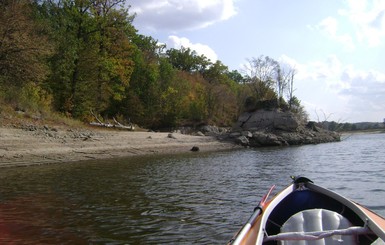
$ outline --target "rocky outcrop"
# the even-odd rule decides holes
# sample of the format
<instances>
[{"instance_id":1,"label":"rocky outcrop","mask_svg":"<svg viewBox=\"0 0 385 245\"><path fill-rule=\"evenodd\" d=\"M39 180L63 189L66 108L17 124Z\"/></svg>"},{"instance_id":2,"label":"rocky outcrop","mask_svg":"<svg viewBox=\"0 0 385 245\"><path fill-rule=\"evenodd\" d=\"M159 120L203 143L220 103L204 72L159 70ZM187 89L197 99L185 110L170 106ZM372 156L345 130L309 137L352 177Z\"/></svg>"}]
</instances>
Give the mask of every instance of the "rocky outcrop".
<instances>
[{"instance_id":1,"label":"rocky outcrop","mask_svg":"<svg viewBox=\"0 0 385 245\"><path fill-rule=\"evenodd\" d=\"M282 112L275 110L273 111L260 110L253 112L246 112L241 115L238 120L234 127L235 130L251 130L255 131L267 129L274 129L288 131L294 131L298 128L300 123L295 118L293 114L289 112Z\"/></svg>"},{"instance_id":2,"label":"rocky outcrop","mask_svg":"<svg viewBox=\"0 0 385 245\"><path fill-rule=\"evenodd\" d=\"M202 125L196 128L188 127L179 128L176 132L200 136L213 136L221 140L234 142L239 145L250 147L275 146L304 145L302 144L314 144L340 141L340 134L323 129L322 126L314 122L309 122L305 124L298 119L295 114L288 111L283 112L278 109L272 110L263 110L247 111L241 115L235 124L232 129L206 125Z\"/></svg>"},{"instance_id":3,"label":"rocky outcrop","mask_svg":"<svg viewBox=\"0 0 385 245\"><path fill-rule=\"evenodd\" d=\"M297 119L293 113L289 112L282 112L278 110L258 110L253 112L246 112L241 115L228 136L236 142L236 143L245 146L255 147L266 146L280 146L291 145L314 144L338 141L340 141L340 136L338 133L325 130L317 126L316 122L310 122L306 125Z\"/></svg>"}]
</instances>

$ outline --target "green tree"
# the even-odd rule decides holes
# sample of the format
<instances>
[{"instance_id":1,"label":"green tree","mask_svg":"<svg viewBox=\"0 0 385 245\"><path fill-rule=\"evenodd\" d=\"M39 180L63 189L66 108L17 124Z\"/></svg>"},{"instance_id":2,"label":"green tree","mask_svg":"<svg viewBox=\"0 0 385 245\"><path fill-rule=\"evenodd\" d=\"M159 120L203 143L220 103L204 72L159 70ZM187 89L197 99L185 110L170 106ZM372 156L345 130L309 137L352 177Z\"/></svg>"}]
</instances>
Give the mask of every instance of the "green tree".
<instances>
[{"instance_id":1,"label":"green tree","mask_svg":"<svg viewBox=\"0 0 385 245\"><path fill-rule=\"evenodd\" d=\"M147 127L158 124L159 120L158 114L160 103L159 104L160 92L160 87L159 78L160 78L158 61L160 48L157 43L153 38L141 35L137 35L132 40L134 47L134 52L132 58L135 65L130 81L130 85L127 91L127 97L123 102L122 113L126 118L130 118L134 122Z\"/></svg>"},{"instance_id":2,"label":"green tree","mask_svg":"<svg viewBox=\"0 0 385 245\"><path fill-rule=\"evenodd\" d=\"M192 74L187 72L179 71L176 78L176 84L178 87L180 92L179 94L181 102L180 101L179 106L181 113L181 123L185 125L194 125L203 123L207 123L209 117L207 107L207 83L201 75L196 73Z\"/></svg>"},{"instance_id":3,"label":"green tree","mask_svg":"<svg viewBox=\"0 0 385 245\"><path fill-rule=\"evenodd\" d=\"M134 16L130 16L127 9L124 8L124 0L101 0L94 2L92 8L92 14L96 20L95 38L98 48L97 58L94 63L97 63L96 96L95 95L94 106L98 112L107 110L112 100L121 101L125 95L125 91L129 85L130 78L134 68L134 64L131 58L134 49L130 41L131 37L135 35L136 31L132 25Z\"/></svg>"},{"instance_id":4,"label":"green tree","mask_svg":"<svg viewBox=\"0 0 385 245\"><path fill-rule=\"evenodd\" d=\"M123 8L124 1L118 0L65 0L56 2L52 1L44 2L41 9L46 11L46 15L51 25L53 32L52 38L56 41L56 51L51 63L52 75L48 81L50 87L54 94L56 109L78 118L88 117L90 109L94 109L98 112L108 113L108 106L115 100L121 100L125 94L125 90L128 86L133 67L131 57L133 49L129 39L136 31L131 24L133 17L128 14L128 9Z\"/></svg>"},{"instance_id":5,"label":"green tree","mask_svg":"<svg viewBox=\"0 0 385 245\"><path fill-rule=\"evenodd\" d=\"M46 65L46 60L52 52L52 47L46 36L44 26L36 18L33 11L34 9L30 1L24 0L4 0L0 2L0 70L0 94L2 94L4 99L16 105L21 94L20 92L26 84L28 88L39 86L49 73L49 69ZM24 95L35 94L26 92Z\"/></svg>"},{"instance_id":6,"label":"green tree","mask_svg":"<svg viewBox=\"0 0 385 245\"><path fill-rule=\"evenodd\" d=\"M231 70L233 71L228 71L227 74L228 77L235 82L239 84L245 84L247 81L246 80L238 70Z\"/></svg>"},{"instance_id":7,"label":"green tree","mask_svg":"<svg viewBox=\"0 0 385 245\"><path fill-rule=\"evenodd\" d=\"M307 122L309 117L309 116L305 109L301 104L301 101L295 96L293 96L289 102L290 106L291 104L291 108L290 110L297 115L298 119L304 122Z\"/></svg>"},{"instance_id":8,"label":"green tree","mask_svg":"<svg viewBox=\"0 0 385 245\"><path fill-rule=\"evenodd\" d=\"M96 46L88 43L93 25L89 12L91 7L91 3L83 0L79 1L64 0L59 2L50 1L44 2L41 9L46 11L45 13L52 29L52 38L56 44L56 48L55 53L50 62L52 73L47 82L54 95L54 100L55 108L60 111L76 117L80 115L85 110L84 106L88 98L84 96L91 85L86 83L92 80L96 79L94 63L90 61L95 60L97 55Z\"/></svg>"},{"instance_id":9,"label":"green tree","mask_svg":"<svg viewBox=\"0 0 385 245\"><path fill-rule=\"evenodd\" d=\"M175 127L179 122L182 116L184 108L182 106L184 101L185 93L186 89L184 85L186 85L185 81L179 81L177 76L178 72L169 62L167 58L159 58L159 71L160 75L159 79L160 85L160 102L159 115L160 121L159 123L160 127Z\"/></svg>"},{"instance_id":10,"label":"green tree","mask_svg":"<svg viewBox=\"0 0 385 245\"><path fill-rule=\"evenodd\" d=\"M206 88L207 94L207 109L210 120L219 121L223 121L227 117L234 118L231 114L236 113L237 110L235 109L237 104L236 102L235 89L235 82L229 78L228 73L228 67L221 62L217 61L206 69L203 73L203 76L207 82ZM231 110L227 112L226 110Z\"/></svg>"},{"instance_id":11,"label":"green tree","mask_svg":"<svg viewBox=\"0 0 385 245\"><path fill-rule=\"evenodd\" d=\"M191 72L189 73L196 72L203 72L211 63L208 58L203 55L199 55L195 52L197 51L192 50L189 48L181 47L181 49L170 49L166 51L166 54L168 58L170 63L177 69L182 71Z\"/></svg>"}]
</instances>

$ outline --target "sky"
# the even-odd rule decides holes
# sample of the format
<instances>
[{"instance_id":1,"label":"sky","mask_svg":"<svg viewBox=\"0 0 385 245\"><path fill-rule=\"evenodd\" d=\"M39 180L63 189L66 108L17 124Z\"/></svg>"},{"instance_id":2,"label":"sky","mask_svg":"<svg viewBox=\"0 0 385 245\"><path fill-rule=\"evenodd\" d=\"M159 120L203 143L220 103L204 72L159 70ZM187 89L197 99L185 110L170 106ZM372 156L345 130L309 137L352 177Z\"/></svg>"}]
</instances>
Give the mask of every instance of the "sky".
<instances>
[{"instance_id":1,"label":"sky","mask_svg":"<svg viewBox=\"0 0 385 245\"><path fill-rule=\"evenodd\" d=\"M168 48L188 47L205 56L213 62L219 60L231 70L237 70L242 73L249 59L268 56L278 61L284 66L292 67L296 72L294 79L295 95L308 112L310 119L315 121L358 122L383 122L385 117L385 0L212 0L126 0L131 7L128 12L137 14L133 23L140 34L151 36L159 42L166 44Z\"/></svg>"}]
</instances>

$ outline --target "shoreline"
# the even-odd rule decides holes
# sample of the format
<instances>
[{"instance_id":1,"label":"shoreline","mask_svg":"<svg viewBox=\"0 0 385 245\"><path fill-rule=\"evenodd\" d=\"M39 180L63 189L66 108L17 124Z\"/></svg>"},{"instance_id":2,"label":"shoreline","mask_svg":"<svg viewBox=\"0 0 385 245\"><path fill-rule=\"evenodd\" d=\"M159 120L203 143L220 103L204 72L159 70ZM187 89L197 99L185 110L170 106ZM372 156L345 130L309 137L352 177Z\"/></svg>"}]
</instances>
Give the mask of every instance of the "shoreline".
<instances>
[{"instance_id":1,"label":"shoreline","mask_svg":"<svg viewBox=\"0 0 385 245\"><path fill-rule=\"evenodd\" d=\"M178 133L127 131L107 129L92 128L88 129L75 129L66 127L30 126L32 125L21 128L0 127L0 168L9 167L16 167L60 163L65 163L86 160L98 160L118 158L134 156L157 155L187 153L196 154L195 152L191 152L191 148L195 146L199 147L200 152L211 152L235 149L240 149L241 147L229 142L222 142L214 137L208 136L195 136Z\"/></svg>"}]
</instances>

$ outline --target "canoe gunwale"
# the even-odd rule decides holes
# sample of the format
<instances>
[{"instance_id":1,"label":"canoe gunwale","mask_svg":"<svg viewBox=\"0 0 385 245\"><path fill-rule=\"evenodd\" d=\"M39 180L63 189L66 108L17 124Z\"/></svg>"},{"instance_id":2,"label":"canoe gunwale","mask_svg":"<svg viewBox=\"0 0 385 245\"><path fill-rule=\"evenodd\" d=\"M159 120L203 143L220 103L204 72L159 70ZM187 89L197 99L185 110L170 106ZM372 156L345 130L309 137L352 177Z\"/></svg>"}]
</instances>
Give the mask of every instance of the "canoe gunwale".
<instances>
[{"instance_id":1,"label":"canoe gunwale","mask_svg":"<svg viewBox=\"0 0 385 245\"><path fill-rule=\"evenodd\" d=\"M354 226L368 227L373 233L370 239L378 236L380 238L385 242L385 219L377 214L335 192L310 182L293 182L273 197L262 207L262 211L254 224L250 228L248 234L241 238L236 236L235 242L230 244L263 244L265 236L280 234L276 230L291 216L295 214L298 210L301 211L314 208L320 208L334 211L351 220ZM320 204L312 204L313 206L296 207L297 209L288 211L275 223L273 218L283 214L279 212L286 208L285 204L295 203L293 201L296 196L302 197L301 195L310 198L316 197L316 201L325 198ZM278 226L271 230L270 228L274 226ZM321 206L324 204L328 204L326 206ZM329 204L330 200L333 204Z\"/></svg>"},{"instance_id":2,"label":"canoe gunwale","mask_svg":"<svg viewBox=\"0 0 385 245\"><path fill-rule=\"evenodd\" d=\"M257 238L256 244L262 244L264 236L265 231L263 230L264 226L267 222L270 215L274 210L277 205L285 198L294 191L297 190L297 184L293 183L284 189L275 196L264 209L261 216L260 223L261 224Z\"/></svg>"},{"instance_id":3,"label":"canoe gunwale","mask_svg":"<svg viewBox=\"0 0 385 245\"><path fill-rule=\"evenodd\" d=\"M366 226L382 239L384 242L385 240L385 226L382 226L375 221L372 217L368 215L368 211L379 217L383 219L385 219L384 218L368 210L361 205L358 204L332 191L311 183L307 183L307 187L312 190L325 194L333 198L349 208L353 211L364 221Z\"/></svg>"}]
</instances>

